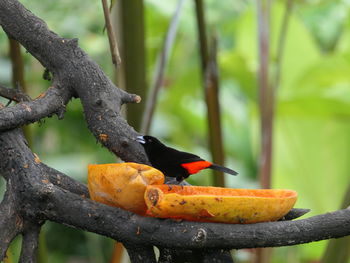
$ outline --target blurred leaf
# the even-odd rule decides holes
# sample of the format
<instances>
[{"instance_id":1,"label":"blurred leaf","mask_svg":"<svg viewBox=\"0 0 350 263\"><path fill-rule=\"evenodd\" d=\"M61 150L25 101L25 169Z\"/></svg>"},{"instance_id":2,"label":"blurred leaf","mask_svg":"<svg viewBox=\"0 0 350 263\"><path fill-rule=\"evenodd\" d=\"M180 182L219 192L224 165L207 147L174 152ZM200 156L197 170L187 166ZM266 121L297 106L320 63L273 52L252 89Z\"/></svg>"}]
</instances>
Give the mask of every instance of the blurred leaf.
<instances>
[{"instance_id":1,"label":"blurred leaf","mask_svg":"<svg viewBox=\"0 0 350 263\"><path fill-rule=\"evenodd\" d=\"M341 121L310 118L302 117L284 117L279 119L276 124L275 155L273 184L275 188L287 188L296 190L299 196L296 207L311 208L311 213L307 216L333 211L337 209L342 198L345 188L348 183L348 175L350 168L348 157L350 153L350 137L348 136L350 131L350 123L347 121ZM324 247L325 241L300 246L305 252L308 258L319 258Z\"/></svg>"},{"instance_id":2,"label":"blurred leaf","mask_svg":"<svg viewBox=\"0 0 350 263\"><path fill-rule=\"evenodd\" d=\"M339 55L335 55L333 56L326 56L321 58L314 64L307 69L295 82L295 86L294 90L289 92L289 96L284 95L279 104L279 113L285 115L297 115L306 117L308 115L317 116L318 118L334 116L338 118L350 118L350 80L349 76L350 68L350 61L346 57Z\"/></svg>"},{"instance_id":3,"label":"blurred leaf","mask_svg":"<svg viewBox=\"0 0 350 263\"><path fill-rule=\"evenodd\" d=\"M335 49L338 41L340 37L347 17L349 12L349 5L344 1L324 1L316 5L309 6L303 7L301 13L302 17L313 36L318 43L325 52L329 52Z\"/></svg>"},{"instance_id":4,"label":"blurred leaf","mask_svg":"<svg viewBox=\"0 0 350 263\"><path fill-rule=\"evenodd\" d=\"M227 79L231 79L236 82L239 86L238 88L244 97L249 99L256 103L257 101L257 80L256 76L252 70L252 69L248 67L247 60L244 59L243 55L237 52L223 52L220 55L221 72L222 78Z\"/></svg>"}]
</instances>

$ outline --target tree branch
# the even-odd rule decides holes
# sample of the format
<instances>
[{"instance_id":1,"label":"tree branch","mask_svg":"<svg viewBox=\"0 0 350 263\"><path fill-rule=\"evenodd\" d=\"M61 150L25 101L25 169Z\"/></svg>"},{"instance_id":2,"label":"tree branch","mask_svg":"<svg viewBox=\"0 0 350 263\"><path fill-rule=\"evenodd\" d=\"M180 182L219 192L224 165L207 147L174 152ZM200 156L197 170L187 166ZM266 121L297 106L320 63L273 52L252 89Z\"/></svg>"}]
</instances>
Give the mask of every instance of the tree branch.
<instances>
[{"instance_id":1,"label":"tree branch","mask_svg":"<svg viewBox=\"0 0 350 263\"><path fill-rule=\"evenodd\" d=\"M158 263L165 263L170 262L175 263L176 261L174 259L174 254L176 251L177 250L173 250L166 248L159 248L160 255L159 256Z\"/></svg>"},{"instance_id":2,"label":"tree branch","mask_svg":"<svg viewBox=\"0 0 350 263\"><path fill-rule=\"evenodd\" d=\"M310 211L310 209L302 209L298 208L294 208L290 210L286 215L282 217L279 221L286 221L295 219L300 217L304 215Z\"/></svg>"},{"instance_id":3,"label":"tree branch","mask_svg":"<svg viewBox=\"0 0 350 263\"><path fill-rule=\"evenodd\" d=\"M45 22L38 18L26 9L16 0L4 0L0 2L0 23L5 32L10 36L18 41L50 71L53 75L53 86L58 87L62 87L63 104L67 102L72 94L80 98L83 106L86 120L89 128L97 140L122 159L126 161L135 161L148 163L142 146L134 140L138 134L127 123L120 113L120 108L124 103L140 101L140 97L117 88L96 63L91 60L84 51L79 48L77 39L65 39L50 31ZM22 125L38 119L39 118L31 118L30 120L22 121L17 121L11 120L11 125L6 125L6 128ZM4 109L0 111L0 123L3 123L3 115L8 118L10 114L5 114ZM47 116L51 112L46 112ZM41 104L36 106L40 108ZM39 117L45 117L44 114Z\"/></svg>"},{"instance_id":4,"label":"tree branch","mask_svg":"<svg viewBox=\"0 0 350 263\"><path fill-rule=\"evenodd\" d=\"M47 92L41 95L33 101L28 101L17 104L13 106L0 109L0 131L14 128L38 121L43 118L57 114L58 118L62 118L65 111L65 107L71 97L71 94L64 92L64 90L54 87L50 87Z\"/></svg>"},{"instance_id":5,"label":"tree branch","mask_svg":"<svg viewBox=\"0 0 350 263\"><path fill-rule=\"evenodd\" d=\"M158 261L158 263L169 263L167 262L178 263L188 262L195 263L200 263L201 261L201 255L199 251L197 250L180 249L164 248L160 248L160 253Z\"/></svg>"},{"instance_id":6,"label":"tree branch","mask_svg":"<svg viewBox=\"0 0 350 263\"><path fill-rule=\"evenodd\" d=\"M166 66L168 62L169 55L172 49L173 44L175 40L179 21L180 15L181 10L185 0L178 0L176 8L169 25L168 30L164 39L162 50L158 56L157 61L153 82L146 102L145 110L143 113L141 127L141 132L144 134L148 134L151 126L159 92L163 84L164 77Z\"/></svg>"},{"instance_id":7,"label":"tree branch","mask_svg":"<svg viewBox=\"0 0 350 263\"><path fill-rule=\"evenodd\" d=\"M130 245L124 244L124 245L126 248L130 258L130 261L133 263L156 263L156 260L153 248L153 246L140 246L136 247L132 245Z\"/></svg>"},{"instance_id":8,"label":"tree branch","mask_svg":"<svg viewBox=\"0 0 350 263\"><path fill-rule=\"evenodd\" d=\"M103 12L104 10L105 23L107 31L110 48L111 53L112 61L115 66L119 66L121 64L121 60L118 48L118 44L117 41L111 22L110 13L110 9L109 11L107 0L102 0Z\"/></svg>"},{"instance_id":9,"label":"tree branch","mask_svg":"<svg viewBox=\"0 0 350 263\"><path fill-rule=\"evenodd\" d=\"M212 36L211 47L207 60L207 64L203 72L205 95L207 112L209 143L211 153L212 157L214 163L221 165L225 165L225 153L224 149L223 136L221 121L220 98L219 94L220 90L219 75L219 70L217 60L217 41L216 36ZM215 186L225 187L225 178L223 172L213 171L214 178L213 179Z\"/></svg>"},{"instance_id":10,"label":"tree branch","mask_svg":"<svg viewBox=\"0 0 350 263\"><path fill-rule=\"evenodd\" d=\"M219 249L214 249L216 250L210 249L208 249L202 253L202 263L233 263L233 260L231 254L229 250Z\"/></svg>"},{"instance_id":11,"label":"tree branch","mask_svg":"<svg viewBox=\"0 0 350 263\"><path fill-rule=\"evenodd\" d=\"M270 18L271 0L265 0L263 1L257 1L257 11L258 17L257 24L258 28L259 54L259 67L258 76L259 96L260 122L261 143L260 150L261 148L259 167L259 172L260 186L263 188L270 188L271 184L272 154L273 124L275 109L275 94L273 89L269 80L269 61L270 47L269 43L270 37Z\"/></svg>"},{"instance_id":12,"label":"tree branch","mask_svg":"<svg viewBox=\"0 0 350 263\"><path fill-rule=\"evenodd\" d=\"M38 261L36 259L37 255L37 251L39 238L40 226L36 224L32 223L30 223L30 224L26 226L23 235L21 252L20 256L19 263L34 263Z\"/></svg>"},{"instance_id":13,"label":"tree branch","mask_svg":"<svg viewBox=\"0 0 350 263\"><path fill-rule=\"evenodd\" d=\"M20 44L16 41L8 37L9 41L9 50L12 67L12 84L15 88L18 84L25 92L27 91L26 86L24 74L24 63L23 58L21 52L21 48Z\"/></svg>"},{"instance_id":14,"label":"tree branch","mask_svg":"<svg viewBox=\"0 0 350 263\"><path fill-rule=\"evenodd\" d=\"M53 209L44 212L48 219L111 237L119 241L142 245L155 245L161 247L196 249L205 248L223 248L232 249L262 247L286 246L345 236L350 234L350 208L301 220L293 221L285 221L261 223L248 225L239 225L189 222L185 221L179 223L175 221L142 217L123 210L99 204L87 199L82 199L78 196L53 188L48 200L53 204Z\"/></svg>"},{"instance_id":15,"label":"tree branch","mask_svg":"<svg viewBox=\"0 0 350 263\"><path fill-rule=\"evenodd\" d=\"M19 234L22 229L22 219L18 215L15 208L15 204L14 197L12 191L12 187L10 186L11 182L7 182L7 190L5 194L4 198L0 204L0 230L1 228L0 235L0 262L5 256L8 248L12 240Z\"/></svg>"},{"instance_id":16,"label":"tree branch","mask_svg":"<svg viewBox=\"0 0 350 263\"><path fill-rule=\"evenodd\" d=\"M118 42L122 63L119 69L115 74L122 89L128 92L138 94L145 99L146 95L147 86L146 73L146 67L145 36L144 1L140 0L134 1L115 1L117 14L115 17L115 27L119 34ZM144 104L134 105L131 107L127 107L126 114L127 119L131 126L139 130L142 116L140 113L144 111Z\"/></svg>"},{"instance_id":17,"label":"tree branch","mask_svg":"<svg viewBox=\"0 0 350 263\"><path fill-rule=\"evenodd\" d=\"M11 100L18 102L30 101L31 99L29 96L19 89L15 88L7 88L1 85L0 86L0 96L8 99Z\"/></svg>"},{"instance_id":18,"label":"tree branch","mask_svg":"<svg viewBox=\"0 0 350 263\"><path fill-rule=\"evenodd\" d=\"M87 186L84 184L75 180L61 172L58 171L50 167L43 163L41 163L41 166L43 170L43 172L47 174L51 183L63 189L75 194L88 198L89 194Z\"/></svg>"},{"instance_id":19,"label":"tree branch","mask_svg":"<svg viewBox=\"0 0 350 263\"><path fill-rule=\"evenodd\" d=\"M203 0L195 0L196 16L197 24L198 38L200 49L200 56L201 62L202 76L206 75L205 74L205 70L207 66L208 57L209 55L207 39L206 28L205 16L204 9L204 5Z\"/></svg>"}]
</instances>

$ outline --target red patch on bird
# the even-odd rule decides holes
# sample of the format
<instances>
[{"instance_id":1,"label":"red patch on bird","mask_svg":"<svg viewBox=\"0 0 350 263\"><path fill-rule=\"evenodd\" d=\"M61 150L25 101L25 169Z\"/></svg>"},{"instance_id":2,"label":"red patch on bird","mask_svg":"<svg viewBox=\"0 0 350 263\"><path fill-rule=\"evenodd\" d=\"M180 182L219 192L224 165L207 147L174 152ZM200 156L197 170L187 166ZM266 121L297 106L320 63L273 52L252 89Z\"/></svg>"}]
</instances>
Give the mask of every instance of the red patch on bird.
<instances>
[{"instance_id":1,"label":"red patch on bird","mask_svg":"<svg viewBox=\"0 0 350 263\"><path fill-rule=\"evenodd\" d=\"M203 169L207 168L212 165L210 162L206 161L195 161L197 162L193 162L181 164L182 167L186 169L189 173L190 174L194 174L198 172Z\"/></svg>"}]
</instances>

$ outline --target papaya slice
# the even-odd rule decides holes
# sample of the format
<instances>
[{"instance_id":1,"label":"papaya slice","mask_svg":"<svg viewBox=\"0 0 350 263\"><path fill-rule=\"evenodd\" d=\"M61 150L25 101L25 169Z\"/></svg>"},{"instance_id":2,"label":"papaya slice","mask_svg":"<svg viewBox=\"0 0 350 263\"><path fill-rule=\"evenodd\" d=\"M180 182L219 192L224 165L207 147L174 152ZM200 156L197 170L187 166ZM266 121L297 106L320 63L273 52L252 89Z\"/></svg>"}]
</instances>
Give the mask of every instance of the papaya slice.
<instances>
[{"instance_id":1,"label":"papaya slice","mask_svg":"<svg viewBox=\"0 0 350 263\"><path fill-rule=\"evenodd\" d=\"M164 175L158 170L152 167L146 165L134 163L113 163L111 164L102 164L88 165L88 187L91 199L108 205L122 208L133 212L142 215L146 214L147 207L144 200L144 194L147 185L156 184L164 184Z\"/></svg>"},{"instance_id":2,"label":"papaya slice","mask_svg":"<svg viewBox=\"0 0 350 263\"><path fill-rule=\"evenodd\" d=\"M246 224L270 221L275 221L283 217L295 204L297 197L297 192L292 190L258 189L254 190L246 189L233 189L216 187L212 187L165 185L148 185L145 194L145 200L148 208L147 214L154 217L183 219L193 221L232 223L242 223Z\"/></svg>"}]
</instances>

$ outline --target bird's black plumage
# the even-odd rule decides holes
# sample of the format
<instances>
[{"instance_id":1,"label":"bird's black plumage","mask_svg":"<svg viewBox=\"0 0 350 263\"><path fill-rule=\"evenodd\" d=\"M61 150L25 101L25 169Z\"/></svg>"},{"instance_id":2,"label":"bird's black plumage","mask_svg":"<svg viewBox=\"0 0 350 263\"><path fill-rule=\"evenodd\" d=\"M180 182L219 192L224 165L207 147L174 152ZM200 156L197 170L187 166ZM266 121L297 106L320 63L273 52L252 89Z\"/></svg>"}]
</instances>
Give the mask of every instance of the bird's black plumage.
<instances>
[{"instance_id":1,"label":"bird's black plumage","mask_svg":"<svg viewBox=\"0 0 350 263\"><path fill-rule=\"evenodd\" d=\"M236 175L237 172L225 167L211 163L194 154L189 153L177 150L173 148L169 147L165 145L156 138L151 136L146 135L144 136L138 136L137 141L141 143L144 148L150 162L152 166L163 172L166 176L171 177L176 177L177 181L181 181L185 179L190 175L199 171L199 170L208 168L221 171L229 174ZM195 169L188 169L193 165ZM203 166L202 168L198 166L199 164Z\"/></svg>"}]
</instances>

